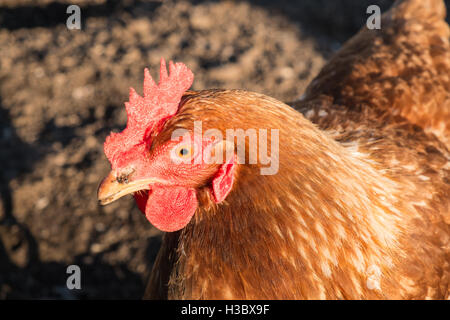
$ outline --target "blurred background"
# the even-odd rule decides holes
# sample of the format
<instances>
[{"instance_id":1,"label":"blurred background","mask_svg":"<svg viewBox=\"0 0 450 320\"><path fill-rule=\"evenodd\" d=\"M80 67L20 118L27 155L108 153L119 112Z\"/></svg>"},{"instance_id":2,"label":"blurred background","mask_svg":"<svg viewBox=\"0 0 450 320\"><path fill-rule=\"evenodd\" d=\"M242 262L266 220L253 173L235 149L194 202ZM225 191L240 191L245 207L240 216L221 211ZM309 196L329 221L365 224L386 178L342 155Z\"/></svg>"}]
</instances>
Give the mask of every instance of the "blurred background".
<instances>
[{"instance_id":1,"label":"blurred background","mask_svg":"<svg viewBox=\"0 0 450 320\"><path fill-rule=\"evenodd\" d=\"M127 120L123 104L127 100L130 85L142 93L143 68L148 66L156 78L160 58L181 61L188 65L195 73L194 90L217 87L246 89L261 92L282 100L291 100L297 98L331 55L364 24L367 18L366 9L370 4L378 4L384 12L393 2L389 0L201 1L92 0L0 0L0 298L55 298L59 299L140 298L161 242L161 233L151 226L135 206L130 196L105 207L99 207L95 189L110 169L101 145L110 130L122 130ZM67 290L66 285L66 267L72 264L80 265L82 290ZM72 3L81 7L82 30L68 30L66 9Z\"/></svg>"}]
</instances>

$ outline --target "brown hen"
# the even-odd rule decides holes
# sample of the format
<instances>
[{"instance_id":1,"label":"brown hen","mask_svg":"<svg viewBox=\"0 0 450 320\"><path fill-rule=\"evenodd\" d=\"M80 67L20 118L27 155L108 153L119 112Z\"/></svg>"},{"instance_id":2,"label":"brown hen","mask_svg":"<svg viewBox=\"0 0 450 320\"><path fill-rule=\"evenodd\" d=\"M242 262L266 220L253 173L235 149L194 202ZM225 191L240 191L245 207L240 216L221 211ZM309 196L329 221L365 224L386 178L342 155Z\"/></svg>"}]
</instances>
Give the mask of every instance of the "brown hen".
<instances>
[{"instance_id":1,"label":"brown hen","mask_svg":"<svg viewBox=\"0 0 450 320\"><path fill-rule=\"evenodd\" d=\"M450 83L449 28L444 21L445 7L441 0L400 0L383 17L380 30L363 29L343 46L311 84L301 100L288 105L263 95L240 90L210 90L185 92L176 114L167 121L151 142L150 153L158 153L176 129L194 130L194 121L202 120L203 131L214 128L222 132L234 128L251 129L279 129L279 154L279 171L272 175L261 175L262 164L238 164L233 174L233 186L223 201L216 201L211 192L210 180L207 175L189 185L195 192L198 206L189 223L179 231L166 233L146 290L145 298L168 299L447 299L450 295ZM104 182L99 192L100 199L107 193ZM275 142L269 133L269 148ZM247 158L250 144L245 140Z\"/></svg>"},{"instance_id":2,"label":"brown hen","mask_svg":"<svg viewBox=\"0 0 450 320\"><path fill-rule=\"evenodd\" d=\"M450 152L450 68L449 29L444 20L445 8L442 0L424 1L398 1L383 17L380 30L363 29L334 56L308 88L302 100L291 104L317 126L313 125L284 104L261 95L240 91L203 91L186 96L181 105L180 114L170 125L189 126L190 120L202 119L204 128L280 128L280 171L274 176L260 176L258 166L241 165L237 174L236 185L224 204L211 204L207 194L193 221L180 232L166 234L146 291L145 298L200 299L448 299L450 292Z\"/></svg>"}]
</instances>

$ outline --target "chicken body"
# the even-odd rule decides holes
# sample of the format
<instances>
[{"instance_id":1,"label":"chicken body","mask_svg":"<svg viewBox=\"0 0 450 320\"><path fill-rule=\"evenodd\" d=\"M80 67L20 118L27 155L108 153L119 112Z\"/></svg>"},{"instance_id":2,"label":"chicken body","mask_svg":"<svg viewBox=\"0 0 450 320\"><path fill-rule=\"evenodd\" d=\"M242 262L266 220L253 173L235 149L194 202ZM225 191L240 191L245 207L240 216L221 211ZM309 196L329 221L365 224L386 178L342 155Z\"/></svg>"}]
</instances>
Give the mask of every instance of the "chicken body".
<instances>
[{"instance_id":1,"label":"chicken body","mask_svg":"<svg viewBox=\"0 0 450 320\"><path fill-rule=\"evenodd\" d=\"M203 129L254 128L279 129L279 172L274 175L260 175L260 165L239 165L235 174L236 182L224 203L216 204L207 191L199 193L199 206L191 222L183 230L165 234L144 298L169 299L448 299L450 294L450 154L449 150L450 106L450 83L449 29L444 21L445 9L443 2L438 0L428 1L399 1L383 18L381 30L363 30L348 42L324 68L307 90L302 100L287 105L263 95L236 90L210 90L187 93L183 98L178 114L166 124L158 139L164 140L177 127L192 130L193 120L202 120Z\"/></svg>"}]
</instances>

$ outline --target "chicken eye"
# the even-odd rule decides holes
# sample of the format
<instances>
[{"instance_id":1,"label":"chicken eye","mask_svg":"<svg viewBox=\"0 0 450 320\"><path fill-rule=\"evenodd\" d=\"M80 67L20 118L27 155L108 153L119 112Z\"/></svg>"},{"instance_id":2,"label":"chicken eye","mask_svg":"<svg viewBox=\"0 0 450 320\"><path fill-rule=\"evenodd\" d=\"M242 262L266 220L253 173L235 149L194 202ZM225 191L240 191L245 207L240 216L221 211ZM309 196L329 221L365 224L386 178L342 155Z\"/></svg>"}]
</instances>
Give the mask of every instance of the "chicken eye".
<instances>
[{"instance_id":1,"label":"chicken eye","mask_svg":"<svg viewBox=\"0 0 450 320\"><path fill-rule=\"evenodd\" d=\"M181 145L183 146L178 146L176 150L176 154L179 158L186 159L191 157L192 153L192 147L189 145Z\"/></svg>"}]
</instances>

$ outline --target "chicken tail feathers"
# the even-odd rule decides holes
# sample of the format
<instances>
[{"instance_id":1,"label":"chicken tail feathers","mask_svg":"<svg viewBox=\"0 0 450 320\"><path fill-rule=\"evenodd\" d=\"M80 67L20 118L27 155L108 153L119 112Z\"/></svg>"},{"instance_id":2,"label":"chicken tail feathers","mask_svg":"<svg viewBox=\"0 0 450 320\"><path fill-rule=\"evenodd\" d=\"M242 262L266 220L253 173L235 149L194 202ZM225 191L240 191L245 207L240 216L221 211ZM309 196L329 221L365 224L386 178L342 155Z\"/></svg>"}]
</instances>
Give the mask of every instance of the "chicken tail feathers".
<instances>
[{"instance_id":1,"label":"chicken tail feathers","mask_svg":"<svg viewBox=\"0 0 450 320\"><path fill-rule=\"evenodd\" d=\"M428 133L435 134L450 150L450 81L448 76L450 72L450 29L444 19L446 12L443 0L402 0L396 2L392 8L382 16L380 29L370 29L366 26L337 52L308 87L302 100L310 100L325 96L332 100L331 103L356 110L363 106L382 110L393 115L397 115L420 127Z\"/></svg>"}]
</instances>

